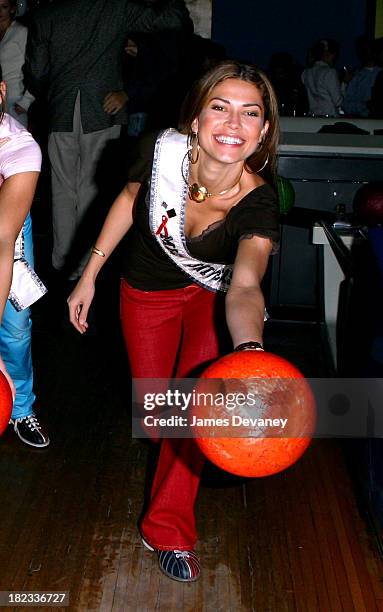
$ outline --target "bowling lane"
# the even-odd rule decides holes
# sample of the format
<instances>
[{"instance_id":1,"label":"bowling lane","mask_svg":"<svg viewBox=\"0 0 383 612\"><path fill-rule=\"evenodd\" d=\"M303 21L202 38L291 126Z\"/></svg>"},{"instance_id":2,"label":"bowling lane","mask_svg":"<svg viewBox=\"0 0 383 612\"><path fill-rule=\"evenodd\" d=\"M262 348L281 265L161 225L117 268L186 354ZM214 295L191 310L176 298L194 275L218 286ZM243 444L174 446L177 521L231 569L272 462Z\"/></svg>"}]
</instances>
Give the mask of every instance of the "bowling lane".
<instances>
[{"instance_id":1,"label":"bowling lane","mask_svg":"<svg viewBox=\"0 0 383 612\"><path fill-rule=\"evenodd\" d=\"M40 451L24 447L8 429L0 441L0 567L0 590L70 591L70 610L110 611L157 610L268 610L277 612L299 610L382 610L381 562L370 534L358 510L353 488L338 443L318 440L292 468L275 476L247 481L221 472L210 465L206 468L197 505L197 518L200 537L198 549L203 561L203 575L197 584L182 585L169 580L158 571L156 557L142 547L136 527L143 501L148 443L131 439L129 406L130 394L124 354L117 335L100 331L97 336L83 338L63 326L53 329L49 326L41 304L35 314L34 346L37 387L41 409L52 437L52 446ZM308 376L324 375L326 365L319 327L313 324L270 322L265 339L268 348L292 361Z\"/></svg>"}]
</instances>

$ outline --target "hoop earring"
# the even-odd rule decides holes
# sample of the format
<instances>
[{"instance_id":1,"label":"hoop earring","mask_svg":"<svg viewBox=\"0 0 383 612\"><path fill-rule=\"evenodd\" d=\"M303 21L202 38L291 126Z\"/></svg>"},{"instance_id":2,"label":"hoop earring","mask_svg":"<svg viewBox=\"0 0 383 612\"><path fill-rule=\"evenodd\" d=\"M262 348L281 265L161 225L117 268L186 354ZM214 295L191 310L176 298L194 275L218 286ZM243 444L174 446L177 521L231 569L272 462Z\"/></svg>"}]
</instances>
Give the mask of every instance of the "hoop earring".
<instances>
[{"instance_id":1,"label":"hoop earring","mask_svg":"<svg viewBox=\"0 0 383 612\"><path fill-rule=\"evenodd\" d=\"M264 163L256 172L257 173L261 172L267 165L269 161L269 153L267 153L267 155L266 159Z\"/></svg>"},{"instance_id":2,"label":"hoop earring","mask_svg":"<svg viewBox=\"0 0 383 612\"><path fill-rule=\"evenodd\" d=\"M200 148L198 136L198 132L194 132L192 131L188 133L187 144L187 148L188 146L187 155L190 163L194 165L198 162ZM195 143L196 145L196 156L193 160L193 149Z\"/></svg>"}]
</instances>

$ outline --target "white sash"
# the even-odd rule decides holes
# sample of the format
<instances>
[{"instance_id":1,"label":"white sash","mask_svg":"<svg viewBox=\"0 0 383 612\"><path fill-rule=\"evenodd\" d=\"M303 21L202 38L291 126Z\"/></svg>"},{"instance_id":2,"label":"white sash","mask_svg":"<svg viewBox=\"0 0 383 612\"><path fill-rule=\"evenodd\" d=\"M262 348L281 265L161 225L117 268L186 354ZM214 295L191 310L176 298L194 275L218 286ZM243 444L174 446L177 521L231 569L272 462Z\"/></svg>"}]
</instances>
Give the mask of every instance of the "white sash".
<instances>
[{"instance_id":1,"label":"white sash","mask_svg":"<svg viewBox=\"0 0 383 612\"><path fill-rule=\"evenodd\" d=\"M48 291L35 272L24 257L24 237L22 228L15 242L13 271L12 282L8 298L16 310L19 311L26 309L39 299Z\"/></svg>"},{"instance_id":2,"label":"white sash","mask_svg":"<svg viewBox=\"0 0 383 612\"><path fill-rule=\"evenodd\" d=\"M187 137L172 128L161 133L156 142L151 180L149 214L149 220L151 231L164 251L179 268L198 284L212 291L227 291L230 285L232 273L232 265L228 265L201 261L193 257L187 250L184 232L185 208L187 196L187 186L183 178L182 169L187 149ZM184 163L184 174L186 181L188 178L188 164Z\"/></svg>"}]
</instances>

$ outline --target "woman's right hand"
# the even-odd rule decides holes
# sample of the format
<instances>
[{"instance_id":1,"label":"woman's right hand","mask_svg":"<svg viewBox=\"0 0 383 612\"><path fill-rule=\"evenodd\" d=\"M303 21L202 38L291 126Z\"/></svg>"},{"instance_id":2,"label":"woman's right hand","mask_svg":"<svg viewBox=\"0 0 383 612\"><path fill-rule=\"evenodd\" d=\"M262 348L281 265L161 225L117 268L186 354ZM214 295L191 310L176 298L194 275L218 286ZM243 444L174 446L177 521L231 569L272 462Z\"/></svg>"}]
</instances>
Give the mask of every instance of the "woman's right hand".
<instances>
[{"instance_id":1,"label":"woman's right hand","mask_svg":"<svg viewBox=\"0 0 383 612\"><path fill-rule=\"evenodd\" d=\"M0 355L0 370L4 375L8 382L11 389L13 401L15 400L16 390L13 382L9 375L4 363Z\"/></svg>"},{"instance_id":2,"label":"woman's right hand","mask_svg":"<svg viewBox=\"0 0 383 612\"><path fill-rule=\"evenodd\" d=\"M95 291L95 285L94 281L82 277L77 284L75 288L68 298L67 301L69 308L69 313L70 321L78 331L82 334L86 332L88 328L87 318L89 309L93 299Z\"/></svg>"}]
</instances>

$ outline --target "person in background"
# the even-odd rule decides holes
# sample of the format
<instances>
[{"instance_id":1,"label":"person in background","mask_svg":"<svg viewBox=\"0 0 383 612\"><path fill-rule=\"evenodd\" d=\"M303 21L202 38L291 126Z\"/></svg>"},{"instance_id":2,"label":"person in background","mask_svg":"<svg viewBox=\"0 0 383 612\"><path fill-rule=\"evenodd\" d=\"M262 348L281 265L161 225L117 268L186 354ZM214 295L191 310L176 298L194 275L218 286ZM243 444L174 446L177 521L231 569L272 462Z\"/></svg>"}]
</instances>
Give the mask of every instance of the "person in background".
<instances>
[{"instance_id":1,"label":"person in background","mask_svg":"<svg viewBox=\"0 0 383 612\"><path fill-rule=\"evenodd\" d=\"M275 90L277 96L280 114L284 116L302 116L308 112L308 103L306 90L302 82L301 74L302 70L296 63L291 55L286 52L278 52L271 56L267 73Z\"/></svg>"},{"instance_id":2,"label":"person in background","mask_svg":"<svg viewBox=\"0 0 383 612\"><path fill-rule=\"evenodd\" d=\"M186 72L188 67L182 62L185 36L170 32L163 33L131 33L127 42L124 68L125 90L129 97L128 108L129 117L127 127L127 133L130 138L137 138L143 131L177 125L181 103L186 92L179 81L182 66ZM167 95L170 90L174 91L171 97Z\"/></svg>"},{"instance_id":3,"label":"person in background","mask_svg":"<svg viewBox=\"0 0 383 612\"><path fill-rule=\"evenodd\" d=\"M132 33L126 45L125 86L129 101L128 105L129 119L127 130L129 136L136 137L145 131L177 126L183 101L193 82L210 67L225 58L224 47L193 33L161 32L160 33L142 34ZM172 96L168 95L171 90Z\"/></svg>"},{"instance_id":4,"label":"person in background","mask_svg":"<svg viewBox=\"0 0 383 612\"><path fill-rule=\"evenodd\" d=\"M88 329L88 312L95 293L95 280L102 267L126 233L130 231L123 245L124 253L121 289L121 322L133 378L169 379L189 376L221 355L223 339L228 350L263 350L264 301L261 284L273 246L279 241L279 211L275 190L276 154L279 135L277 101L270 82L265 75L252 65L227 60L214 67L196 82L185 104L181 119L181 132L171 129L144 139L137 162L130 170L128 183L112 206L81 279L68 299L71 324L82 334ZM149 506L140 526L144 545L157 553L160 568L169 578L186 582L197 580L201 565L194 549L197 538L194 509L204 458L193 439L163 438Z\"/></svg>"},{"instance_id":5,"label":"person in background","mask_svg":"<svg viewBox=\"0 0 383 612\"><path fill-rule=\"evenodd\" d=\"M377 61L379 43L364 36L358 38L356 42L356 50L362 67L354 74L347 84L344 96L344 102L343 107L346 115L353 117L361 117L368 118L370 111L370 103L372 91L375 81L381 69Z\"/></svg>"},{"instance_id":6,"label":"person in background","mask_svg":"<svg viewBox=\"0 0 383 612\"><path fill-rule=\"evenodd\" d=\"M127 121L125 110L127 100L122 75L122 62L125 42L129 31L144 32L188 28L193 28L183 0L160 0L148 3L139 3L128 0L67 0L63 2L55 2L33 12L28 36L25 71L26 82L31 92L37 97L47 96L49 129L48 151L52 172L53 268L66 279L74 280L80 276L90 252L90 246L99 230L99 206L106 206L99 201L97 177L100 164L105 160L112 169L114 163L105 150L113 150L113 144L120 136L121 125Z\"/></svg>"},{"instance_id":7,"label":"person in background","mask_svg":"<svg viewBox=\"0 0 383 612\"><path fill-rule=\"evenodd\" d=\"M49 443L49 438L39 421L33 409L35 398L33 391L33 373L31 351L31 321L29 308L16 309L15 305L18 301L18 294L12 303L9 298L15 259L23 259L33 268L32 223L29 214L41 166L41 153L39 147L27 130L11 116L2 111L0 123L0 311L0 368L6 376L12 388L14 399L11 422L17 435L24 444L36 447L46 447ZM6 95L6 85L1 76L0 67L0 96L3 109ZM31 272L36 281L35 274Z\"/></svg>"},{"instance_id":8,"label":"person in background","mask_svg":"<svg viewBox=\"0 0 383 612\"><path fill-rule=\"evenodd\" d=\"M331 39L322 39L315 44L311 51L311 56L313 63L311 67L304 70L302 74L302 79L307 91L310 113L314 116L322 116L337 117L341 114L343 114L342 109L343 98L339 78L334 65L339 52L339 46L337 42Z\"/></svg>"},{"instance_id":9,"label":"person in background","mask_svg":"<svg viewBox=\"0 0 383 612\"><path fill-rule=\"evenodd\" d=\"M27 127L28 121L28 110L34 98L25 88L24 84L23 67L25 60L25 53L27 38L27 28L22 24L15 21L15 17L17 9L17 0L0 0L0 64L2 67L4 81L7 83L7 94L6 101L8 114L15 118L25 127Z\"/></svg>"}]
</instances>

